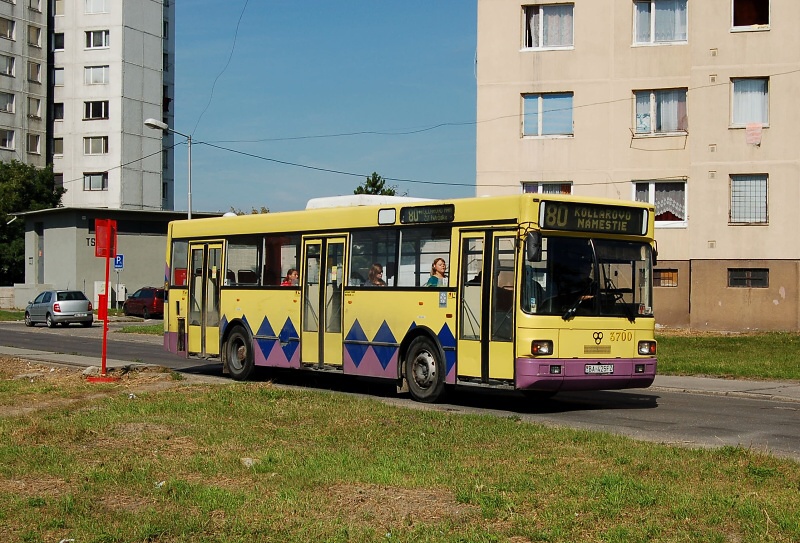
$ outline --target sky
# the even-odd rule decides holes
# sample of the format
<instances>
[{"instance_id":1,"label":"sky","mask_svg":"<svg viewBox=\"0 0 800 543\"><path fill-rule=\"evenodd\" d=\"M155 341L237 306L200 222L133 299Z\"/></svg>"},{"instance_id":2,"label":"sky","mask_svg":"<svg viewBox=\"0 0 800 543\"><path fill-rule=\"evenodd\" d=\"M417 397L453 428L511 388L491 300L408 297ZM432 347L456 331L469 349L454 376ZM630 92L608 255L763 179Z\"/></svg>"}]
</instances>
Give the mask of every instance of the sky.
<instances>
[{"instance_id":1,"label":"sky","mask_svg":"<svg viewBox=\"0 0 800 543\"><path fill-rule=\"evenodd\" d=\"M475 139L476 93L475 66L477 0L346 0L337 2L314 0L176 0L175 130L192 135L192 211L260 210L280 211L304 208L309 198L350 194L374 171L404 195L428 198L451 198L475 196ZM175 146L175 210L187 209L187 146Z\"/></svg>"}]
</instances>

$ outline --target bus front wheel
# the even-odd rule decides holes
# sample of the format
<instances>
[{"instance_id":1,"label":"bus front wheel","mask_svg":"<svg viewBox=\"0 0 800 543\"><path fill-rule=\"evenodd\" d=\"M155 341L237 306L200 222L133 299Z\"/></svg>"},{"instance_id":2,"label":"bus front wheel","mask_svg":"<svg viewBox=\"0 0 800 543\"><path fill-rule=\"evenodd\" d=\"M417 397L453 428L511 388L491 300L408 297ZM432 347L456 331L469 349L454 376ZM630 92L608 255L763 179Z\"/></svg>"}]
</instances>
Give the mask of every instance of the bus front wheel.
<instances>
[{"instance_id":1,"label":"bus front wheel","mask_svg":"<svg viewBox=\"0 0 800 543\"><path fill-rule=\"evenodd\" d=\"M252 343L246 331L241 327L236 327L231 333L226 342L226 355L229 373L233 379L241 381L248 379L254 369L254 363Z\"/></svg>"},{"instance_id":2,"label":"bus front wheel","mask_svg":"<svg viewBox=\"0 0 800 543\"><path fill-rule=\"evenodd\" d=\"M405 364L405 376L411 396L417 401L429 403L434 402L441 396L445 386L444 364L439 350L429 338L423 337L418 337L410 344Z\"/></svg>"}]
</instances>

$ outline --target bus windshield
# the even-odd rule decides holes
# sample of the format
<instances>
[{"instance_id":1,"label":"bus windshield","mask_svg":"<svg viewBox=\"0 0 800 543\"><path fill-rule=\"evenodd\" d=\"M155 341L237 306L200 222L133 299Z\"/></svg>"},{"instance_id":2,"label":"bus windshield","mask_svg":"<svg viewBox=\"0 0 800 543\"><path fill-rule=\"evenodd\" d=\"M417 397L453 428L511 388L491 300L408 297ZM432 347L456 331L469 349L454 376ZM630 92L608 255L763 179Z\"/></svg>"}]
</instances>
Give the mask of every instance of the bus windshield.
<instances>
[{"instance_id":1,"label":"bus windshield","mask_svg":"<svg viewBox=\"0 0 800 543\"><path fill-rule=\"evenodd\" d=\"M638 317L652 317L652 269L651 246L646 243L599 239L549 236L541 239L541 261L525 262L521 299L522 308L526 313L540 315L559 315L566 321L577 316L605 316L623 317L633 322Z\"/></svg>"}]
</instances>

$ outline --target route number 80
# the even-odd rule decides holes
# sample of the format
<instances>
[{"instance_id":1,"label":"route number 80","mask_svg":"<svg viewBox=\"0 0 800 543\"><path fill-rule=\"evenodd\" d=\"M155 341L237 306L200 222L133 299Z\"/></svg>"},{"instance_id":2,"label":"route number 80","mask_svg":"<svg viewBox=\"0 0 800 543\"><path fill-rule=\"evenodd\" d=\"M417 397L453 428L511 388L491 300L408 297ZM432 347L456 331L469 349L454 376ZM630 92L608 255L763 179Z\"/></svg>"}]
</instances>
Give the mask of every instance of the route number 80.
<instances>
[{"instance_id":1,"label":"route number 80","mask_svg":"<svg viewBox=\"0 0 800 543\"><path fill-rule=\"evenodd\" d=\"M549 228L558 227L562 228L567 225L568 217L568 209L565 207L553 205L547 205L545 208L544 226Z\"/></svg>"}]
</instances>

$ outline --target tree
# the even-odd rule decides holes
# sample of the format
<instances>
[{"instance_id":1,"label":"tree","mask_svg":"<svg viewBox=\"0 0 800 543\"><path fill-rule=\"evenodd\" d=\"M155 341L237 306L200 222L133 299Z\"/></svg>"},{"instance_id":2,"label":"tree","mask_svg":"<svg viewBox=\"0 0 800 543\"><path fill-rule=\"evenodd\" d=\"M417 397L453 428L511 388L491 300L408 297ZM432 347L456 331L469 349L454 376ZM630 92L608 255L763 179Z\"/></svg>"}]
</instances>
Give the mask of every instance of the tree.
<instances>
[{"instance_id":1,"label":"tree","mask_svg":"<svg viewBox=\"0 0 800 543\"><path fill-rule=\"evenodd\" d=\"M256 210L254 206L248 214L263 214L270 213L269 207L261 206L260 210ZM231 206L229 211L239 216L246 215L248 213L240 209Z\"/></svg>"},{"instance_id":2,"label":"tree","mask_svg":"<svg viewBox=\"0 0 800 543\"><path fill-rule=\"evenodd\" d=\"M373 172L370 177L367 177L365 183L359 186L354 190L354 194L386 195L392 196L396 196L396 186L387 186L385 180L375 172Z\"/></svg>"},{"instance_id":3,"label":"tree","mask_svg":"<svg viewBox=\"0 0 800 543\"><path fill-rule=\"evenodd\" d=\"M65 190L62 186L56 188L52 166L42 169L13 160L9 162L0 162L0 285L8 285L24 282L24 239L25 233L24 220L17 220L9 214L59 207Z\"/></svg>"}]
</instances>

